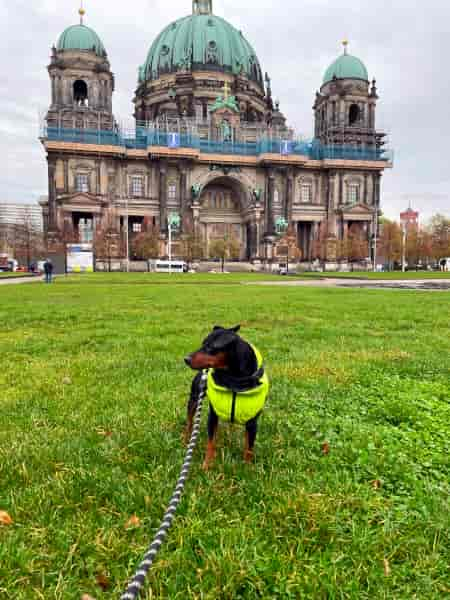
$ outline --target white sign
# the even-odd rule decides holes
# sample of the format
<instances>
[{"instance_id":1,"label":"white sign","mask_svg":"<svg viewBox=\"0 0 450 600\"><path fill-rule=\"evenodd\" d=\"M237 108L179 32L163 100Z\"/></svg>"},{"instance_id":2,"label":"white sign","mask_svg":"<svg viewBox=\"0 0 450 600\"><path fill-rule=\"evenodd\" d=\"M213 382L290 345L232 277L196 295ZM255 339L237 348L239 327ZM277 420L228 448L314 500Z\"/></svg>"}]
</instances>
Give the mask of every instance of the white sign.
<instances>
[{"instance_id":1,"label":"white sign","mask_svg":"<svg viewBox=\"0 0 450 600\"><path fill-rule=\"evenodd\" d=\"M180 137L179 133L168 133L168 147L171 148L178 148L180 145Z\"/></svg>"},{"instance_id":2,"label":"white sign","mask_svg":"<svg viewBox=\"0 0 450 600\"><path fill-rule=\"evenodd\" d=\"M67 272L71 273L92 272L94 271L94 258L92 246L91 244L75 244L67 246Z\"/></svg>"},{"instance_id":3,"label":"white sign","mask_svg":"<svg viewBox=\"0 0 450 600\"><path fill-rule=\"evenodd\" d=\"M293 145L292 141L286 140L282 140L284 141L281 141L280 153L283 155L287 155L292 153L292 149Z\"/></svg>"}]
</instances>

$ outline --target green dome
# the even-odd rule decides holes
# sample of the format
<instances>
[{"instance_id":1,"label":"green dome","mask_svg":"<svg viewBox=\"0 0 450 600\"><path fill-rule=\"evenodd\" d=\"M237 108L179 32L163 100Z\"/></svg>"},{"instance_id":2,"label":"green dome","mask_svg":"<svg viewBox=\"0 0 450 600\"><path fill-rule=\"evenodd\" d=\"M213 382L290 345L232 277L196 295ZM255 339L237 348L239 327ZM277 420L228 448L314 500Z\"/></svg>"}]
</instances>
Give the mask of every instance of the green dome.
<instances>
[{"instance_id":1,"label":"green dome","mask_svg":"<svg viewBox=\"0 0 450 600\"><path fill-rule=\"evenodd\" d=\"M258 59L252 47L245 38L243 34L223 19L212 14L194 14L174 22L164 29L152 44L145 63L140 69L140 81L158 79L162 74L184 70L193 71L197 70L222 71L237 75L242 71L251 79L263 86L262 73Z\"/></svg>"},{"instance_id":2,"label":"green dome","mask_svg":"<svg viewBox=\"0 0 450 600\"><path fill-rule=\"evenodd\" d=\"M365 81L369 80L368 72L363 62L358 58L345 53L329 66L324 76L323 84L330 82L336 77L338 79L360 79Z\"/></svg>"},{"instance_id":3,"label":"green dome","mask_svg":"<svg viewBox=\"0 0 450 600\"><path fill-rule=\"evenodd\" d=\"M105 56L106 52L102 42L94 30L82 24L81 24L68 27L61 35L56 46L58 51L72 50L91 51L95 52L99 56Z\"/></svg>"}]
</instances>

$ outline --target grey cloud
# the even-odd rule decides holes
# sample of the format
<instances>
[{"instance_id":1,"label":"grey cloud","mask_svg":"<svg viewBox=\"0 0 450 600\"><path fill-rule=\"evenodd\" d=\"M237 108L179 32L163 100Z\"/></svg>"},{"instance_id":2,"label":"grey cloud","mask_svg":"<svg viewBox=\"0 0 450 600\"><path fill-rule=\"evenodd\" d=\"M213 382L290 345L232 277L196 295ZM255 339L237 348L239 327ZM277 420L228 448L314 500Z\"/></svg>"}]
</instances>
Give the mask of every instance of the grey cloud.
<instances>
[{"instance_id":1,"label":"grey cloud","mask_svg":"<svg viewBox=\"0 0 450 600\"><path fill-rule=\"evenodd\" d=\"M450 91L447 63L450 16L450 4L444 0L431 0L424 4L407 0L358 0L287 0L280 2L264 0L214 0L214 11L241 29L255 48L264 70L270 72L274 96L280 99L282 109L298 133L311 136L313 127L312 104L324 71L341 50L340 42L344 37L350 40L350 51L364 60L371 76L376 76L379 90L378 126L389 132L396 157L394 170L385 174L383 181L383 209L388 216L396 217L409 201L426 216L438 211L450 214L450 176L446 142L450 137L450 114L447 103ZM49 84L46 71L51 47L65 27L77 21L77 3L72 0L0 0L0 55L5 58L0 74L0 149L3 159L3 169L0 175L0 198L27 202L46 191L46 169L44 153L38 142L37 111L46 109L49 99ZM87 23L97 31L105 44L116 76L115 112L120 119L131 120L133 93L136 85L138 65L142 64L152 41L165 25L191 11L191 0L133 0L124 4L106 0L86 1Z\"/></svg>"}]
</instances>

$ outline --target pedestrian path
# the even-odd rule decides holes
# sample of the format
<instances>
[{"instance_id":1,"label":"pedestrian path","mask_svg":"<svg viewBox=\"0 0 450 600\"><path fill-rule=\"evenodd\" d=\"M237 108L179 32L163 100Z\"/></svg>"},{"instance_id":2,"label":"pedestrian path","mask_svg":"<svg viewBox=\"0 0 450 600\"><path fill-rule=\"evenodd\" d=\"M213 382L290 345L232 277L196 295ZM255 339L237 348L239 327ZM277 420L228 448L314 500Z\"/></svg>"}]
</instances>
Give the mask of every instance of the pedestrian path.
<instances>
[{"instance_id":1,"label":"pedestrian path","mask_svg":"<svg viewBox=\"0 0 450 600\"><path fill-rule=\"evenodd\" d=\"M30 277L16 277L0 278L0 285L10 285L28 283L42 282L43 281L43 277L39 276L34 276Z\"/></svg>"}]
</instances>

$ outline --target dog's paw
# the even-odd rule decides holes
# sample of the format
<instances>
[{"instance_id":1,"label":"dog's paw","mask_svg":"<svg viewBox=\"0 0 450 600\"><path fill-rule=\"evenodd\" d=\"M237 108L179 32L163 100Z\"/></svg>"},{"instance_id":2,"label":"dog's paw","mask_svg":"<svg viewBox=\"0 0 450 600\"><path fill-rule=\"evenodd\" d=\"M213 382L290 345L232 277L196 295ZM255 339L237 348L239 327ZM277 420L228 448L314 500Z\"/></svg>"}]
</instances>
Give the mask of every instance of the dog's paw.
<instances>
[{"instance_id":1,"label":"dog's paw","mask_svg":"<svg viewBox=\"0 0 450 600\"><path fill-rule=\"evenodd\" d=\"M253 451L247 450L246 450L243 457L246 464L251 464L253 463L255 459L255 455Z\"/></svg>"}]
</instances>

